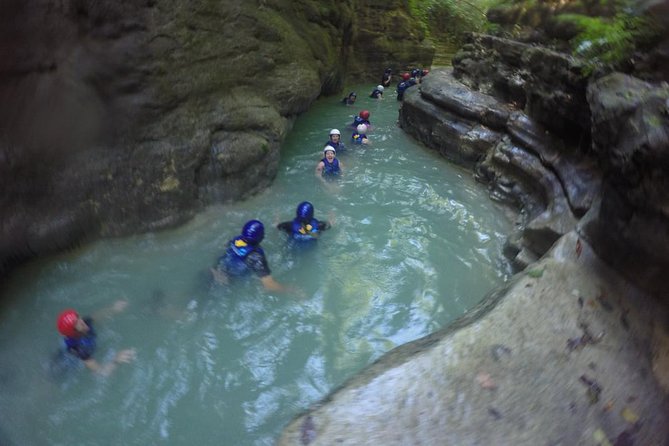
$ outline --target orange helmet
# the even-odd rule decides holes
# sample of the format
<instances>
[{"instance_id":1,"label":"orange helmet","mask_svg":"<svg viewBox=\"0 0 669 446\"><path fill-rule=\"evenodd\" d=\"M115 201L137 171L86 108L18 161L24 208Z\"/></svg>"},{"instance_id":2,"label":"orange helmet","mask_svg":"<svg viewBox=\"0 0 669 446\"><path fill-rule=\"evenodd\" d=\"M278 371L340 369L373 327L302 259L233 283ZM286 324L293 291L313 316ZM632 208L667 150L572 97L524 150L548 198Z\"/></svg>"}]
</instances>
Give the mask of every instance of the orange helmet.
<instances>
[{"instance_id":1,"label":"orange helmet","mask_svg":"<svg viewBox=\"0 0 669 446\"><path fill-rule=\"evenodd\" d=\"M75 327L79 317L78 313L72 309L65 309L58 317L57 322L57 326L58 330L63 336L70 337L75 337L79 335Z\"/></svg>"}]
</instances>

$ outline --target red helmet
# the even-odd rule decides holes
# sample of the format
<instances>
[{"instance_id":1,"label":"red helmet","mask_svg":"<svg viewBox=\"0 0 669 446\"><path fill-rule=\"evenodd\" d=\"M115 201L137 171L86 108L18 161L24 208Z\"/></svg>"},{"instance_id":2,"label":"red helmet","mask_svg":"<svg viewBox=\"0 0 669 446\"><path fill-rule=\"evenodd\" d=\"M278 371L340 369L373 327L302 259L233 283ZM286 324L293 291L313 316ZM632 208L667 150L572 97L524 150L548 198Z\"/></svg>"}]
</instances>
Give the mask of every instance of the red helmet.
<instances>
[{"instance_id":1,"label":"red helmet","mask_svg":"<svg viewBox=\"0 0 669 446\"><path fill-rule=\"evenodd\" d=\"M67 337L75 337L79 334L75 327L79 317L78 313L72 309L66 309L58 316L57 323L57 327L59 332L63 335Z\"/></svg>"},{"instance_id":2,"label":"red helmet","mask_svg":"<svg viewBox=\"0 0 669 446\"><path fill-rule=\"evenodd\" d=\"M367 120L369 118L370 114L371 113L367 110L362 110L359 114L359 116L363 119Z\"/></svg>"},{"instance_id":3,"label":"red helmet","mask_svg":"<svg viewBox=\"0 0 669 446\"><path fill-rule=\"evenodd\" d=\"M410 79L410 74L408 72L404 72L402 75L402 79L405 80L405 81Z\"/></svg>"},{"instance_id":4,"label":"red helmet","mask_svg":"<svg viewBox=\"0 0 669 446\"><path fill-rule=\"evenodd\" d=\"M427 69L423 69L422 74L422 76L425 76L429 74L429 70Z\"/></svg>"}]
</instances>

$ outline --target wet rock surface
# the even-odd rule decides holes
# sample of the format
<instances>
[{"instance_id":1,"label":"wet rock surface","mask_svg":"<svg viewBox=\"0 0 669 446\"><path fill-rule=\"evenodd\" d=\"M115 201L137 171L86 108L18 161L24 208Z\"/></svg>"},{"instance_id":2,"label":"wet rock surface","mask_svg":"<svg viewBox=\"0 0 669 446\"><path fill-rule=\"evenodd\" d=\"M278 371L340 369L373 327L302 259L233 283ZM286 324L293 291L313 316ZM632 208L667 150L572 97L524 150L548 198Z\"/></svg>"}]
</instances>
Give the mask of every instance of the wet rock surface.
<instances>
[{"instance_id":1,"label":"wet rock surface","mask_svg":"<svg viewBox=\"0 0 669 446\"><path fill-rule=\"evenodd\" d=\"M519 271L544 254L560 236L574 229L579 218L585 214L599 194L601 182L601 173L593 157L582 153L575 147L557 136L540 123L512 105L483 92L472 90L455 78L451 69L436 70L427 77L419 87L408 90L400 110L400 125L408 132L449 159L475 170L478 180L488 185L492 198L519 209L518 232L509 238L507 255Z\"/></svg>"},{"instance_id":2,"label":"wet rock surface","mask_svg":"<svg viewBox=\"0 0 669 446\"><path fill-rule=\"evenodd\" d=\"M667 311L658 311L657 303L600 261L589 246L574 232L570 232L553 247L549 254L511 282L506 289L493 294L454 325L415 342L396 348L330 396L327 401L294 420L283 433L279 445L374 444L395 445L418 444L498 445L563 444L578 445L609 444L662 445L669 439L669 399L659 383L660 377L652 371L661 367L656 360L667 355ZM631 443L615 443L624 439Z\"/></svg>"}]
</instances>

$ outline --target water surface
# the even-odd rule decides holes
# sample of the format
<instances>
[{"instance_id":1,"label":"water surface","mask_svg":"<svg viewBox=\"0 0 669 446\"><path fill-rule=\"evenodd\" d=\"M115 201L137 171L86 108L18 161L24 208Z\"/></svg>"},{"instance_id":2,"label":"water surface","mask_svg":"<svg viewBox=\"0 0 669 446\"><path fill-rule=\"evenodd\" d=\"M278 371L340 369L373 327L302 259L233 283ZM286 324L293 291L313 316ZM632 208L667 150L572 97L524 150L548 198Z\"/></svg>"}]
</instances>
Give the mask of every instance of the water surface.
<instances>
[{"instance_id":1,"label":"water surface","mask_svg":"<svg viewBox=\"0 0 669 446\"><path fill-rule=\"evenodd\" d=\"M0 435L1 445L182 445L189 444L269 445L290 419L391 348L430 333L463 314L495 286L503 282L508 272L500 251L510 226L503 212L488 200L486 189L472 180L471 174L451 165L404 134L396 125L398 103L390 91L382 102L366 98L373 85L358 85L359 103L352 107L343 106L336 97L319 100L308 113L298 119L284 146L279 174L269 190L245 202L210 208L179 229L93 243L71 252L32 263L16 271L4 287L0 307ZM54 318L63 308L72 307L87 315L121 298L129 300L126 312L98 323L98 360L105 362L119 349L136 347L137 361L119 367L110 378L100 378L78 366L52 374L49 361L61 343ZM255 217L266 223L265 250L275 279L302 289L304 296L267 294L255 279L238 281L227 287L212 286L206 272L244 223ZM373 127L368 148L357 146L339 155L345 174L335 182L325 183L313 174L330 128L340 128L345 142L350 138L352 117L364 108L370 110ZM334 223L311 250L294 250L272 225L292 218L297 204L306 199L316 206L316 217Z\"/></svg>"}]
</instances>

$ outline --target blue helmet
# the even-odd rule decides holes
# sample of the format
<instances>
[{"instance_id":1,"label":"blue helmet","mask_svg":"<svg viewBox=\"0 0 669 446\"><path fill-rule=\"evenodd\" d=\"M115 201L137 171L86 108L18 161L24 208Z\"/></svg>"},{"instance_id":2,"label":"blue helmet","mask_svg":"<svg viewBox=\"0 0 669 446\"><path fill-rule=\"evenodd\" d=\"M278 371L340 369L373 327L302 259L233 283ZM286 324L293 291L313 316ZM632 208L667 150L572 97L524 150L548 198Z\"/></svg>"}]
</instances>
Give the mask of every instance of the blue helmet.
<instances>
[{"instance_id":1,"label":"blue helmet","mask_svg":"<svg viewBox=\"0 0 669 446\"><path fill-rule=\"evenodd\" d=\"M254 245L259 244L263 240L264 236L264 227L263 223L257 220L249 220L244 226L242 230L242 238L248 243Z\"/></svg>"},{"instance_id":2,"label":"blue helmet","mask_svg":"<svg viewBox=\"0 0 669 446\"><path fill-rule=\"evenodd\" d=\"M310 202L304 201L297 206L296 213L297 218L303 221L307 221L312 219L314 215L314 207Z\"/></svg>"}]
</instances>

